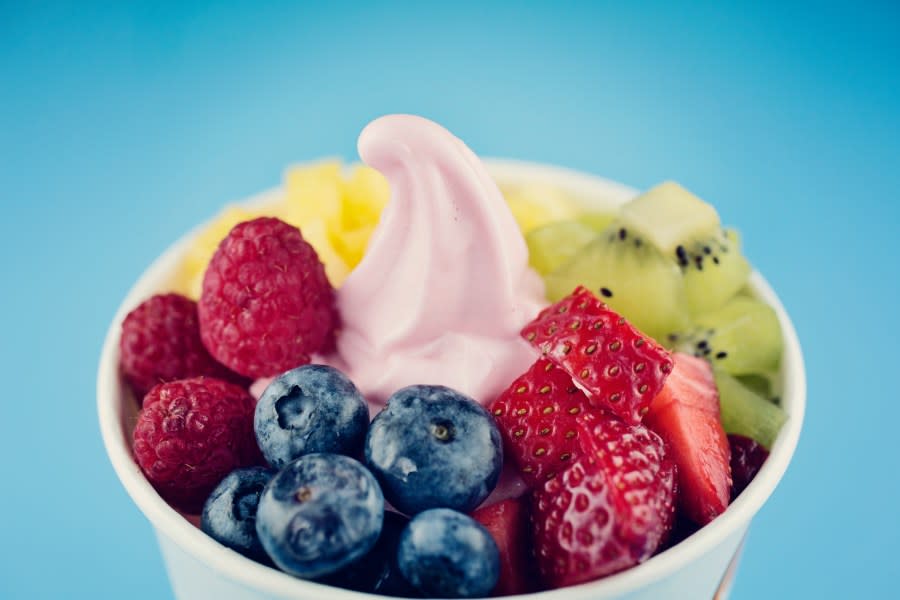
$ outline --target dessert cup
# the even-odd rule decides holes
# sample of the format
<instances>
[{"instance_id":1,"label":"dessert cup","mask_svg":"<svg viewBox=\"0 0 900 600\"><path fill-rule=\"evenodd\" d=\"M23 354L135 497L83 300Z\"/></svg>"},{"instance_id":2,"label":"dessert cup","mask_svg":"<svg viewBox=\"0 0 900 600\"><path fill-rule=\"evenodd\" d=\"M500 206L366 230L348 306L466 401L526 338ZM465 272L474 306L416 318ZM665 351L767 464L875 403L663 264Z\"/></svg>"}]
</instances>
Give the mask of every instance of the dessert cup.
<instances>
[{"instance_id":1,"label":"dessert cup","mask_svg":"<svg viewBox=\"0 0 900 600\"><path fill-rule=\"evenodd\" d=\"M155 530L175 596L182 600L321 600L370 600L376 597L301 580L254 562L214 541L161 499L139 469L131 454L131 429L136 420L137 405L118 373L118 352L121 324L126 314L148 296L166 289L195 230L170 247L143 273L126 296L111 323L102 349L97 378L97 398L100 429L108 455L123 486ZM782 406L788 417L762 469L750 485L721 516L679 544L624 572L585 584L518 597L549 600L626 600L727 598L751 520L770 497L790 463L799 438L804 414L806 394L805 374L801 350L791 321L772 289L758 272L752 273L751 284L756 293L774 308L783 327L784 347L780 376ZM485 164L499 185L548 184L569 192L588 209L602 209L619 205L637 193L631 188L594 176L562 168L532 163L487 159ZM262 205L276 200L282 192L277 188L245 201L249 205Z\"/></svg>"}]
</instances>

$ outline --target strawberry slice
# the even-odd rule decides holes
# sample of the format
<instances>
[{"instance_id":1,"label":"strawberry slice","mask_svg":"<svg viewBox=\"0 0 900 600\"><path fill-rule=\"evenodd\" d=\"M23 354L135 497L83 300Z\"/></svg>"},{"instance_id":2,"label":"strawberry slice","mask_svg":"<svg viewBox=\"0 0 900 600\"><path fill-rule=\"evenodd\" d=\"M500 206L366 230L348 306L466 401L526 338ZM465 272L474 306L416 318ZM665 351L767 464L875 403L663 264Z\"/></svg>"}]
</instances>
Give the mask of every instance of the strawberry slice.
<instances>
[{"instance_id":1,"label":"strawberry slice","mask_svg":"<svg viewBox=\"0 0 900 600\"><path fill-rule=\"evenodd\" d=\"M522 330L522 335L548 358L566 370L578 385L587 392L590 404L609 411L633 425L640 422L673 366L670 354L653 340L640 332L588 290L580 285L571 295L543 310L536 319Z\"/></svg>"},{"instance_id":2,"label":"strawberry slice","mask_svg":"<svg viewBox=\"0 0 900 600\"><path fill-rule=\"evenodd\" d=\"M688 518L701 525L708 523L725 510L729 504L732 485L729 443L720 421L719 398L711 367L705 360L681 353L675 353L675 366L659 395L653 401L644 423L662 437L667 443L672 457L678 467L679 501L681 510Z\"/></svg>"},{"instance_id":3,"label":"strawberry slice","mask_svg":"<svg viewBox=\"0 0 900 600\"><path fill-rule=\"evenodd\" d=\"M529 593L538 589L534 576L533 557L531 551L530 537L528 533L528 506L521 498L506 500L474 511L471 516L488 530L496 542L500 556L500 573L497 585L493 591L493 596L499 596Z\"/></svg>"},{"instance_id":4,"label":"strawberry slice","mask_svg":"<svg viewBox=\"0 0 900 600\"><path fill-rule=\"evenodd\" d=\"M506 450L518 467L523 480L531 488L539 486L572 464L581 454L578 438L578 427L577 418L586 410L594 410L589 407L585 394L575 386L569 374L546 359L541 358L528 371L514 381L489 408L501 432Z\"/></svg>"},{"instance_id":5,"label":"strawberry slice","mask_svg":"<svg viewBox=\"0 0 900 600\"><path fill-rule=\"evenodd\" d=\"M544 583L554 588L571 585L599 578L633 566L650 558L666 537L674 521L675 465L667 456L664 441L646 427L629 425L611 416L595 414L585 419L582 438L586 451L582 458L559 476L547 481L533 496L533 532L538 568Z\"/></svg>"}]
</instances>

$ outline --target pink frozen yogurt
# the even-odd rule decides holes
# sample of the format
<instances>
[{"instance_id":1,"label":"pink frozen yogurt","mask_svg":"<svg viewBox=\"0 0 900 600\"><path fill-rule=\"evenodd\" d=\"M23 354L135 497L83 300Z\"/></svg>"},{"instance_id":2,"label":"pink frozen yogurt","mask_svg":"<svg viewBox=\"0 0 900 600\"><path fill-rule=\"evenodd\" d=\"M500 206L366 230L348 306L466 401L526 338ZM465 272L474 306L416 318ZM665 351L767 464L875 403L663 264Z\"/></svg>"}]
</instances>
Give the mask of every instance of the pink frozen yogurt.
<instances>
[{"instance_id":1,"label":"pink frozen yogurt","mask_svg":"<svg viewBox=\"0 0 900 600\"><path fill-rule=\"evenodd\" d=\"M391 115L374 120L362 132L357 145L362 160L385 175L393 191L363 259L338 291L337 300L343 323L337 339L338 363L372 403L383 404L394 391L411 384L437 384L449 386L485 404L493 400L514 379L534 362L537 354L519 336L520 329L544 306L543 285L537 274L529 268L527 250L522 235L501 194L479 159L464 143L436 123L417 116Z\"/></svg>"}]
</instances>

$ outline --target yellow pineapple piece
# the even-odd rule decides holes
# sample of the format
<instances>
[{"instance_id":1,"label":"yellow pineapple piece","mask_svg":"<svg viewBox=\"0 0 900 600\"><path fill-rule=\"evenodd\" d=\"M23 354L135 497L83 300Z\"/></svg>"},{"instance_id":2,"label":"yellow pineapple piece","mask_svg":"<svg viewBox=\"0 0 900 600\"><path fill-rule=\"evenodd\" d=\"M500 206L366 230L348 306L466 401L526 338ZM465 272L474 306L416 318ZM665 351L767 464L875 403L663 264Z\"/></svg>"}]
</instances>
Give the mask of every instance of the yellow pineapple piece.
<instances>
[{"instance_id":1,"label":"yellow pineapple piece","mask_svg":"<svg viewBox=\"0 0 900 600\"><path fill-rule=\"evenodd\" d=\"M327 162L290 168L286 173L284 180L285 192L284 203L296 225L301 227L307 220L321 219L329 231L340 229L342 222L342 183L341 164L337 161L327 161Z\"/></svg>"},{"instance_id":2,"label":"yellow pineapple piece","mask_svg":"<svg viewBox=\"0 0 900 600\"><path fill-rule=\"evenodd\" d=\"M331 237L333 244L350 269L354 268L362 259L365 253L369 240L374 229L374 224L361 226L355 229L348 229L334 233Z\"/></svg>"},{"instance_id":3,"label":"yellow pineapple piece","mask_svg":"<svg viewBox=\"0 0 900 600\"><path fill-rule=\"evenodd\" d=\"M199 298L206 268L220 242L234 226L241 222L265 215L276 217L300 229L305 240L313 246L324 266L330 282L336 287L340 286L351 270L362 259L371 234L390 195L388 183L381 174L367 166L355 165L346 178L340 161L332 160L289 168L284 175L284 194L282 199L265 207L252 210L236 206L227 207L196 236L188 248L170 287L194 299Z\"/></svg>"},{"instance_id":4,"label":"yellow pineapple piece","mask_svg":"<svg viewBox=\"0 0 900 600\"><path fill-rule=\"evenodd\" d=\"M309 219L302 225L301 232L304 238L315 250L320 260L323 264L328 278L332 285L336 288L340 286L349 274L350 268L342 256L336 250L329 237L325 223L323 219Z\"/></svg>"},{"instance_id":5,"label":"yellow pineapple piece","mask_svg":"<svg viewBox=\"0 0 900 600\"><path fill-rule=\"evenodd\" d=\"M376 225L380 217L381 213L390 198L390 189L387 180L381 173L370 167L363 165L356 165L353 169L349 178L344 182L343 189L343 229L352 230Z\"/></svg>"},{"instance_id":6,"label":"yellow pineapple piece","mask_svg":"<svg viewBox=\"0 0 900 600\"><path fill-rule=\"evenodd\" d=\"M578 204L562 190L553 186L538 184L502 186L501 189L513 215L524 235L536 228L551 222L574 218L580 211Z\"/></svg>"}]
</instances>

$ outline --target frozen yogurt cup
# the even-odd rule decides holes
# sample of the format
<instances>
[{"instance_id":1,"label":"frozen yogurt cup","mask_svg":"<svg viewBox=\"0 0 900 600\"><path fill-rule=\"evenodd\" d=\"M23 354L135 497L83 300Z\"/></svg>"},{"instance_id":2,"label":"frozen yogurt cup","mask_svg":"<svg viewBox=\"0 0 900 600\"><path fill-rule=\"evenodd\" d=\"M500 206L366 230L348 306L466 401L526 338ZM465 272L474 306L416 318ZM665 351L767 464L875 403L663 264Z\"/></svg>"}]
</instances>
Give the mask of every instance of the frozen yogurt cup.
<instances>
[{"instance_id":1,"label":"frozen yogurt cup","mask_svg":"<svg viewBox=\"0 0 900 600\"><path fill-rule=\"evenodd\" d=\"M214 541L168 504L156 492L135 463L131 450L131 431L138 409L118 371L119 336L125 315L147 297L167 287L196 229L169 248L144 272L122 302L110 326L100 358L97 386L100 428L110 460L126 491L154 527L176 598L185 599L252 600L273 599L317 600L326 597L333 600L372 599L372 595L352 592L295 578L250 560ZM626 571L589 583L520 597L560 600L727 598L750 522L770 497L791 461L802 426L806 395L805 373L800 347L791 321L772 289L759 273L752 273L751 284L756 293L775 309L782 326L784 349L781 371L782 407L789 416L759 474L726 512L679 544ZM540 185L561 188L593 210L616 206L636 194L636 190L601 178L553 166L502 160L485 160L491 174L500 185ZM277 199L282 192L278 188L245 201L247 205L263 205Z\"/></svg>"}]
</instances>

